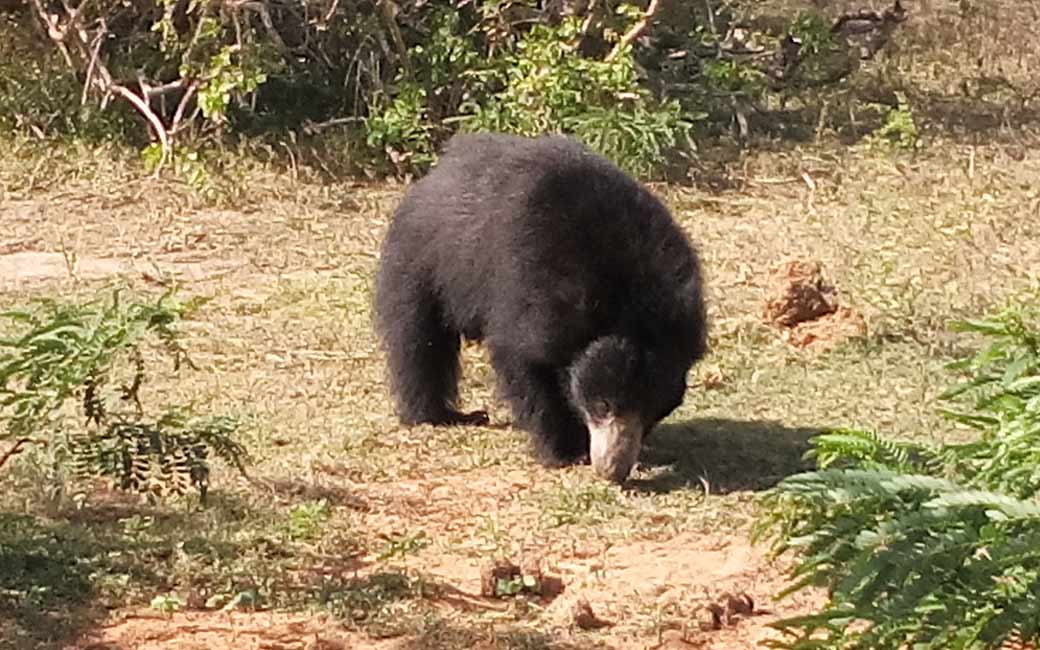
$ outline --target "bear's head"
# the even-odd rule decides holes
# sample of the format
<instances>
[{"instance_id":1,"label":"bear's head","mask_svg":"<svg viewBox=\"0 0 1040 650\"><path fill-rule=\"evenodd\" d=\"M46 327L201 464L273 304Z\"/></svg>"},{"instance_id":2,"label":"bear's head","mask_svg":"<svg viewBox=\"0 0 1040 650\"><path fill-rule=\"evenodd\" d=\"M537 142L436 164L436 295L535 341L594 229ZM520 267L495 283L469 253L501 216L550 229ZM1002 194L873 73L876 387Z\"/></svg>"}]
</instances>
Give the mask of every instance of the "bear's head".
<instances>
[{"instance_id":1,"label":"bear's head","mask_svg":"<svg viewBox=\"0 0 1040 650\"><path fill-rule=\"evenodd\" d=\"M570 402L587 426L590 437L590 461L595 472L602 477L618 483L626 481L636 463L646 434L661 420L681 404L686 390L686 374L690 364L681 362L681 354L672 354L638 345L631 339L619 336L608 336L594 340L569 367L568 387Z\"/></svg>"}]
</instances>

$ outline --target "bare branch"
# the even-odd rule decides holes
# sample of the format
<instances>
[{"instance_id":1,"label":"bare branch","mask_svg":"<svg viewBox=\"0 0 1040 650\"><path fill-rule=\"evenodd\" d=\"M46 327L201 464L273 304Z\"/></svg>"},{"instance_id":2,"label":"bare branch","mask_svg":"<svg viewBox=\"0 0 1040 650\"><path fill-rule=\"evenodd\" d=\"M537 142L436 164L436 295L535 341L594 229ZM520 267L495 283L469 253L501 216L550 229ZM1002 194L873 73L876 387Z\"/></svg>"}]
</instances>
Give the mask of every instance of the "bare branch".
<instances>
[{"instance_id":1,"label":"bare branch","mask_svg":"<svg viewBox=\"0 0 1040 650\"><path fill-rule=\"evenodd\" d=\"M133 105L149 123L159 140L162 148L162 157L156 171L157 174L159 169L167 161L170 150L170 144L166 128L158 117L144 101L141 97L134 93L124 86L117 84L111 84L107 90L112 93L123 98Z\"/></svg>"},{"instance_id":2,"label":"bare branch","mask_svg":"<svg viewBox=\"0 0 1040 650\"><path fill-rule=\"evenodd\" d=\"M396 15L399 9L393 0L378 0L378 7L380 14L380 18L384 25L384 28L389 32L402 67L408 77L412 77L413 75L410 58L408 54L407 47L402 34L396 20Z\"/></svg>"},{"instance_id":3,"label":"bare branch","mask_svg":"<svg viewBox=\"0 0 1040 650\"><path fill-rule=\"evenodd\" d=\"M586 9L586 15L581 25L580 32L581 35L580 40L588 37L589 36L597 14L599 0L590 0L590 1Z\"/></svg>"},{"instance_id":4,"label":"bare branch","mask_svg":"<svg viewBox=\"0 0 1040 650\"><path fill-rule=\"evenodd\" d=\"M96 35L92 46L90 59L86 70L81 97L81 106L86 104L88 93L92 83L92 78L96 68L101 47L104 37L107 32L107 29L100 29Z\"/></svg>"},{"instance_id":5,"label":"bare branch","mask_svg":"<svg viewBox=\"0 0 1040 650\"><path fill-rule=\"evenodd\" d=\"M266 3L255 0L238 0L230 5L237 10L245 9L253 11L261 17L261 22L275 46L284 53L289 49L275 27L270 12Z\"/></svg>"},{"instance_id":6,"label":"bare branch","mask_svg":"<svg viewBox=\"0 0 1040 650\"><path fill-rule=\"evenodd\" d=\"M13 446L0 457L0 469L14 456L22 452L25 445L32 444L47 445L45 441L26 437L17 440Z\"/></svg>"},{"instance_id":7,"label":"bare branch","mask_svg":"<svg viewBox=\"0 0 1040 650\"><path fill-rule=\"evenodd\" d=\"M659 0L652 0L644 13L642 18L625 33L609 54L605 57L605 61L609 62L616 58L625 48L629 46L644 33L657 11L659 4Z\"/></svg>"},{"instance_id":8,"label":"bare branch","mask_svg":"<svg viewBox=\"0 0 1040 650\"><path fill-rule=\"evenodd\" d=\"M64 25L58 16L48 13L41 0L31 0L38 19L45 25L48 36L63 54L69 66L85 74L83 99L92 87L101 93L103 108L109 95L115 95L129 102L147 121L159 140L163 153L154 172L157 176L169 158L171 147L167 130L159 117L150 107L147 94L137 95L126 87L114 81L110 72L99 56L100 45L107 31L103 18L93 39L83 24L83 13L91 1L84 0L75 8L70 8L66 0L62 0L65 11Z\"/></svg>"},{"instance_id":9,"label":"bare branch","mask_svg":"<svg viewBox=\"0 0 1040 650\"><path fill-rule=\"evenodd\" d=\"M181 122L183 118L186 108L194 96L200 86L200 82L196 81L192 81L188 86L178 105L172 120L171 125L169 130L171 134L175 134L179 131Z\"/></svg>"},{"instance_id":10,"label":"bare branch","mask_svg":"<svg viewBox=\"0 0 1040 650\"><path fill-rule=\"evenodd\" d=\"M308 120L303 127L303 132L307 135L313 135L318 133L323 130L337 126L362 122L364 118L356 117L343 117L341 118L335 118L325 121L316 123Z\"/></svg>"},{"instance_id":11,"label":"bare branch","mask_svg":"<svg viewBox=\"0 0 1040 650\"><path fill-rule=\"evenodd\" d=\"M326 12L322 18L323 24L328 24L333 18L337 12L340 0L333 0L329 8Z\"/></svg>"}]
</instances>

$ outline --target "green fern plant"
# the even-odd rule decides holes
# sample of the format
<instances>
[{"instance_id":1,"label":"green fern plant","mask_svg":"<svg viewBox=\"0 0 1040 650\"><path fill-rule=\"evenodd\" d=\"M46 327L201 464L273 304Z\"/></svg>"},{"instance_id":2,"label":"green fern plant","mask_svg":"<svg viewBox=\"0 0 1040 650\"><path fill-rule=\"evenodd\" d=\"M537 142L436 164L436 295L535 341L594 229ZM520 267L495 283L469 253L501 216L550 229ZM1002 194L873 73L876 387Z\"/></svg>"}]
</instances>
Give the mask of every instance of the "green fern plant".
<instances>
[{"instance_id":1,"label":"green fern plant","mask_svg":"<svg viewBox=\"0 0 1040 650\"><path fill-rule=\"evenodd\" d=\"M824 588L830 597L821 612L781 620L774 624L785 636L771 646L795 649L879 649L1000 648L1010 643L1035 644L1040 640L1040 503L1035 499L1040 471L1040 348L1035 319L1011 309L991 319L956 323L957 330L985 337L989 342L976 355L949 365L965 379L941 396L951 405L943 411L952 421L979 429L978 439L965 443L930 446L891 441L871 432L839 430L814 438L812 454L820 469L787 478L763 498L768 513L754 530L757 540L769 540L773 553L795 555L790 584L781 596L809 587Z\"/></svg>"},{"instance_id":2,"label":"green fern plant","mask_svg":"<svg viewBox=\"0 0 1040 650\"><path fill-rule=\"evenodd\" d=\"M105 476L122 488L162 495L187 493L193 487L205 498L211 457L219 457L243 470L246 452L233 438L241 423L230 416L197 415L181 405L168 405L154 413L142 403L141 388L157 365L146 362L145 347L154 342L170 361L174 374L192 363L180 343L175 322L199 303L175 303L170 291L152 301L127 301L117 289L106 298L79 304L45 300L28 309L0 313L9 323L8 336L0 339L0 440L26 441L49 443L54 459L80 477Z\"/></svg>"}]
</instances>

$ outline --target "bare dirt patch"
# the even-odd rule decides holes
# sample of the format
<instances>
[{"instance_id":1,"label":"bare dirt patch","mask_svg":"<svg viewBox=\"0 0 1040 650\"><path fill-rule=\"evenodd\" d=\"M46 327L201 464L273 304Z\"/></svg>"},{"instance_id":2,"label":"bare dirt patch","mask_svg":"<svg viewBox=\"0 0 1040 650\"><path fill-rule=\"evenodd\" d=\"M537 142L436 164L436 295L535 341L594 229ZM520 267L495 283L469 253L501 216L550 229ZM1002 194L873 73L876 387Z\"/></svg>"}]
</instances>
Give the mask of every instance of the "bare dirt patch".
<instances>
[{"instance_id":1,"label":"bare dirt patch","mask_svg":"<svg viewBox=\"0 0 1040 650\"><path fill-rule=\"evenodd\" d=\"M560 566L569 593L549 608L558 620L563 620L568 607L585 600L597 617L610 623L619 648L631 649L656 647L644 637L681 641L696 647L726 649L758 647L763 640L775 637L776 632L766 626L781 617L792 615L820 602L819 595L803 594L775 604L771 598L784 583L781 567L763 559L763 549L752 547L741 537L733 538L680 534L670 539L650 542L644 541L613 545L600 555L583 559L573 559ZM752 604L743 612L729 606L729 597L750 597ZM726 612L718 627L713 624L713 613L720 603L734 611ZM646 630L648 613L651 627Z\"/></svg>"},{"instance_id":2,"label":"bare dirt patch","mask_svg":"<svg viewBox=\"0 0 1040 650\"><path fill-rule=\"evenodd\" d=\"M567 586L567 594L555 599L529 597L546 611L539 626L555 640L538 647L598 647L628 650L692 647L725 650L756 647L776 634L767 624L820 603L819 595L802 594L776 604L770 598L782 584L779 568L762 561L761 552L741 541L681 535L667 541L618 544L592 557L571 559L556 566ZM274 612L232 612L190 611L164 616L148 611L125 611L68 645L67 650L186 650L190 648L281 650L401 650L422 647L423 638L406 635L385 639L348 629L326 616L293 615ZM445 620L457 620L468 615L503 616L511 607L506 600L480 595L480 568L466 563L441 563L433 572L457 586L432 598ZM474 647L497 647L492 636ZM483 624L476 624L471 636L483 638Z\"/></svg>"},{"instance_id":3,"label":"bare dirt patch","mask_svg":"<svg viewBox=\"0 0 1040 650\"><path fill-rule=\"evenodd\" d=\"M81 257L75 254L32 251L21 251L0 255L0 290L18 290L37 282L52 280L98 280L119 277L131 277L159 283L175 280L185 282L197 282L211 279L243 265L243 261L183 259L173 256L145 261L123 258Z\"/></svg>"},{"instance_id":4,"label":"bare dirt patch","mask_svg":"<svg viewBox=\"0 0 1040 650\"><path fill-rule=\"evenodd\" d=\"M44 279L59 279L69 277L77 273L87 280L124 273L127 269L124 263L117 259L88 258L79 260L70 259L59 253L52 253L29 251L23 251L0 256L0 283L14 285Z\"/></svg>"},{"instance_id":5,"label":"bare dirt patch","mask_svg":"<svg viewBox=\"0 0 1040 650\"><path fill-rule=\"evenodd\" d=\"M124 615L120 621L105 625L91 632L70 646L67 650L197 650L201 648L251 650L382 650L392 648L392 642L371 639L364 635L344 630L325 618L263 612L256 613L236 612L194 612L176 613L168 617L149 612Z\"/></svg>"}]
</instances>

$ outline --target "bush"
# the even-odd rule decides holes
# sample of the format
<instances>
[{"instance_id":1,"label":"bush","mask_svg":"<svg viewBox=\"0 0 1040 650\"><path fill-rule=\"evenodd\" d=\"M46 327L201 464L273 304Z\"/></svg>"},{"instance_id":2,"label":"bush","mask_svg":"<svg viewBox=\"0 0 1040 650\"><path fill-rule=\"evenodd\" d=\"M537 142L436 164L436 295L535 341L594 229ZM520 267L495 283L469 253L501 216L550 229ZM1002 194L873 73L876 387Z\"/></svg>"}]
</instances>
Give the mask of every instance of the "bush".
<instances>
[{"instance_id":1,"label":"bush","mask_svg":"<svg viewBox=\"0 0 1040 650\"><path fill-rule=\"evenodd\" d=\"M784 594L813 585L827 589L830 601L820 613L778 621L775 625L789 636L775 647L864 649L999 648L1010 642L1028 644L1040 641L1040 505L1035 499L1040 485L1040 336L1036 321L1013 309L993 319L958 324L959 329L989 338L990 344L973 357L950 366L968 377L942 396L954 405L944 411L953 421L979 430L977 441L931 446L889 441L871 432L844 430L823 435L813 440L819 470L787 478L764 499L770 513L755 532L772 540L774 553L798 552L791 585Z\"/></svg>"},{"instance_id":2,"label":"bush","mask_svg":"<svg viewBox=\"0 0 1040 650\"><path fill-rule=\"evenodd\" d=\"M436 145L451 134L446 125L458 124L461 130L505 132L531 136L558 131L573 134L630 172L646 177L660 170L670 155L689 149L692 120L677 100L659 102L640 84L631 48L622 48L614 59L607 61L584 58L574 53L581 35L579 20L571 18L554 27L537 24L492 60L484 60L471 40L457 34L459 19L455 11L441 17L428 44L414 47L410 52L415 71L411 79L402 73L395 96L371 107L372 114L365 121L368 145L375 151L385 151L398 171L423 171L435 158Z\"/></svg>"},{"instance_id":3,"label":"bush","mask_svg":"<svg viewBox=\"0 0 1040 650\"><path fill-rule=\"evenodd\" d=\"M246 451L232 439L240 423L229 416L199 416L183 405L166 405L158 414L144 407L141 389L155 365L147 362L145 346L155 342L171 361L174 373L191 363L180 343L174 324L193 305L172 303L168 293L151 302L127 301L115 290L107 300L68 304L46 300L29 309L0 313L14 326L0 344L0 441L16 441L0 462L0 466L26 444L37 443L49 446L59 474L66 465L79 477L106 476L119 487L159 495L182 494L195 487L204 499L209 481L209 457L217 456L241 468Z\"/></svg>"},{"instance_id":4,"label":"bush","mask_svg":"<svg viewBox=\"0 0 1040 650\"><path fill-rule=\"evenodd\" d=\"M35 40L34 32L27 16L13 16L0 13L0 130L30 133L37 137L71 136L90 141L109 139L133 140L138 126L126 111L107 110L93 103L81 103L83 88L74 71L67 68L59 55Z\"/></svg>"},{"instance_id":5,"label":"bush","mask_svg":"<svg viewBox=\"0 0 1040 650\"><path fill-rule=\"evenodd\" d=\"M18 26L8 28L25 47L0 44L0 53L46 65L16 66L6 85L14 101L0 102L0 126L41 130L39 123L54 124L57 132L78 133L87 127L114 134L126 124L146 125L155 141L144 157L157 170L172 161L176 174L195 174L177 149L195 150L233 134L311 135L342 126L367 148L354 167L370 171L392 170L400 174L419 172L432 162L439 144L457 129L537 134L558 131L574 134L633 173L643 176L664 172L671 161L689 152L693 124L707 116L736 117L745 133L748 113L767 92L835 84L853 72L862 48L847 41L841 27L811 13L787 22L787 34L741 28L753 6L711 1L702 9L656 2L541 3L534 0L351 2L324 0L308 3L206 3L183 0L128 2L105 0L56 11L41 0L30 0ZM904 15L896 10L857 16L855 32L889 33ZM121 118L108 125L94 115L112 105L121 106ZM32 16L39 25L26 29Z\"/></svg>"},{"instance_id":6,"label":"bush","mask_svg":"<svg viewBox=\"0 0 1040 650\"><path fill-rule=\"evenodd\" d=\"M689 115L677 100L659 102L639 81L631 47L623 47L612 61L576 57L572 51L581 33L579 20L569 18L558 28L535 26L505 58L495 80L504 88L481 102L473 101L462 106L464 114L460 122L465 130L510 132L529 136L556 131L571 133L630 172L647 177L661 168L668 155L689 150L692 120L703 115Z\"/></svg>"}]
</instances>

